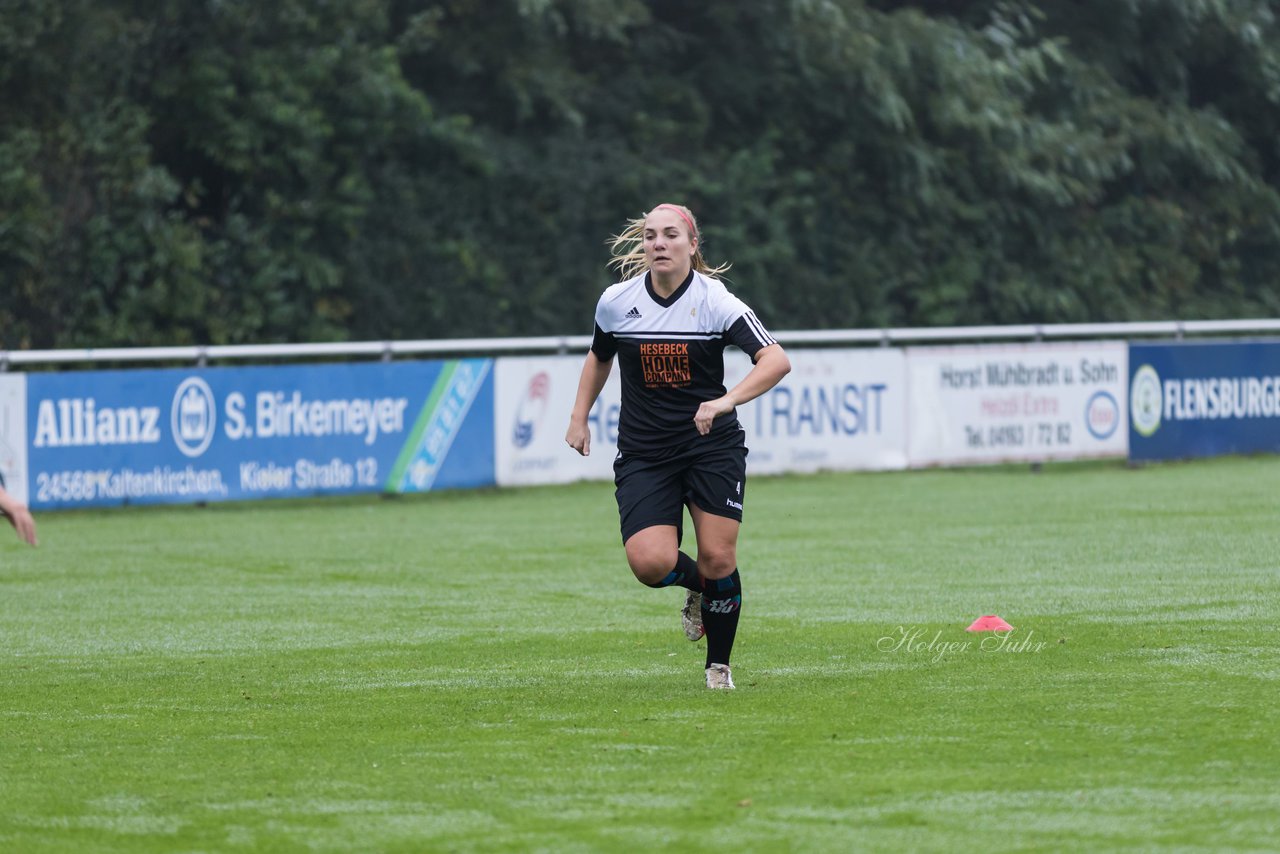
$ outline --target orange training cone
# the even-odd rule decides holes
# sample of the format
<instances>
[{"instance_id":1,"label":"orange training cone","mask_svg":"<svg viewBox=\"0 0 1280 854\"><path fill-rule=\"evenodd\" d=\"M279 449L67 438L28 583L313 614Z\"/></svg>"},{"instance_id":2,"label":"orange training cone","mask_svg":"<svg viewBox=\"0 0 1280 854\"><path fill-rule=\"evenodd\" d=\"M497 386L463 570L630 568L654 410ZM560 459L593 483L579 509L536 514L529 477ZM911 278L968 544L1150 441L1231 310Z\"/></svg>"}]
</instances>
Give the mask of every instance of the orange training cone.
<instances>
[{"instance_id":1,"label":"orange training cone","mask_svg":"<svg viewBox=\"0 0 1280 854\"><path fill-rule=\"evenodd\" d=\"M971 632L986 631L1012 631L1013 627L997 615L986 615L975 620L966 630Z\"/></svg>"}]
</instances>

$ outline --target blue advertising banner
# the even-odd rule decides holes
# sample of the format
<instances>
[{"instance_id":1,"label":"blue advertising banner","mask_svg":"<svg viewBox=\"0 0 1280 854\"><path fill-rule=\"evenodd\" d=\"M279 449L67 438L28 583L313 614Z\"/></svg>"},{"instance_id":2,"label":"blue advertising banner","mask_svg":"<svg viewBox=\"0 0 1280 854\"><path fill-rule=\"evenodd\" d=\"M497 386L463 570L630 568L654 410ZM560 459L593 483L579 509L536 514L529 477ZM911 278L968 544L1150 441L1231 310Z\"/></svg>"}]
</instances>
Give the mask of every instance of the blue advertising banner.
<instances>
[{"instance_id":1,"label":"blue advertising banner","mask_svg":"<svg viewBox=\"0 0 1280 854\"><path fill-rule=\"evenodd\" d=\"M1135 462L1246 453L1280 451L1280 341L1192 342L1165 344L1132 344L1130 348L1129 458Z\"/></svg>"},{"instance_id":2,"label":"blue advertising banner","mask_svg":"<svg viewBox=\"0 0 1280 854\"><path fill-rule=\"evenodd\" d=\"M434 489L494 484L492 359L264 367L79 372L27 375L28 502L33 509L135 504L180 503L367 492L419 492Z\"/></svg>"}]
</instances>

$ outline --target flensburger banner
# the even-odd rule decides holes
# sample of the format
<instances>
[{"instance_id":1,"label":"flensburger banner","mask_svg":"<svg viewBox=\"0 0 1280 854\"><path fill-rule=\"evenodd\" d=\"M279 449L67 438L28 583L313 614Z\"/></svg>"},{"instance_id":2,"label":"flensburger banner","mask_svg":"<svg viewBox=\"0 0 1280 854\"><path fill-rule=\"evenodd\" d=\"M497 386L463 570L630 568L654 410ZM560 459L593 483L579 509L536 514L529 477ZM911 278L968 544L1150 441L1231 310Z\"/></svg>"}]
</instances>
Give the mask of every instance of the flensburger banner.
<instances>
[{"instance_id":1,"label":"flensburger banner","mask_svg":"<svg viewBox=\"0 0 1280 854\"><path fill-rule=\"evenodd\" d=\"M6 490L21 503L28 503L26 424L26 377L21 374L0 373L0 478Z\"/></svg>"},{"instance_id":2,"label":"flensburger banner","mask_svg":"<svg viewBox=\"0 0 1280 854\"><path fill-rule=\"evenodd\" d=\"M82 372L27 375L26 430L29 448L29 504L34 508L188 502L383 491L410 492L493 484L491 359L449 361L261 367Z\"/></svg>"},{"instance_id":3,"label":"flensburger banner","mask_svg":"<svg viewBox=\"0 0 1280 854\"><path fill-rule=\"evenodd\" d=\"M1033 461L1125 456L1128 434L1122 427L1122 413L1127 412L1127 344L1120 342L1073 343L907 348L906 356L910 382L910 432L908 450L911 466L957 465L1014 461Z\"/></svg>"},{"instance_id":4,"label":"flensburger banner","mask_svg":"<svg viewBox=\"0 0 1280 854\"><path fill-rule=\"evenodd\" d=\"M1130 349L1130 394L1129 423L1130 459L1140 461L1280 451L1280 341L1235 342L1185 342L1162 344L1133 344Z\"/></svg>"},{"instance_id":5,"label":"flensburger banner","mask_svg":"<svg viewBox=\"0 0 1280 854\"><path fill-rule=\"evenodd\" d=\"M790 350L793 370L775 389L737 409L747 435L749 472L755 473L801 472L822 469L888 469L905 467L905 370L901 350ZM496 363L494 434L497 483L501 485L557 483L586 479L611 479L620 410L620 387L616 367L589 415L592 439L590 457L582 458L567 446L564 439L585 356L501 358ZM735 349L726 354L726 387L732 387L749 372L751 361Z\"/></svg>"}]
</instances>

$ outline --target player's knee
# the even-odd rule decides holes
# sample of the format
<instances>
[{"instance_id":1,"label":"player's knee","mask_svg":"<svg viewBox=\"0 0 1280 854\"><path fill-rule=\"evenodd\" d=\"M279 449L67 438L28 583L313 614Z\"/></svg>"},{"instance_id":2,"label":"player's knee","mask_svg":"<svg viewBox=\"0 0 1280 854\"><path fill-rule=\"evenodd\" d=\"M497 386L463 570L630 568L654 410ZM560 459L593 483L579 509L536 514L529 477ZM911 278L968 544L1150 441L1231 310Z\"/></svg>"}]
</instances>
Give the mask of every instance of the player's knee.
<instances>
[{"instance_id":1,"label":"player's knee","mask_svg":"<svg viewBox=\"0 0 1280 854\"><path fill-rule=\"evenodd\" d=\"M662 569L658 563L631 563L630 566L633 573L638 581L648 586L655 586L665 578L671 572L670 568Z\"/></svg>"},{"instance_id":2,"label":"player's knee","mask_svg":"<svg viewBox=\"0 0 1280 854\"><path fill-rule=\"evenodd\" d=\"M699 572L703 577L714 580L729 577L735 570L737 565L736 558L736 548L721 548L708 550L699 550L698 559L698 566Z\"/></svg>"},{"instance_id":3,"label":"player's knee","mask_svg":"<svg viewBox=\"0 0 1280 854\"><path fill-rule=\"evenodd\" d=\"M655 549L629 549L627 551L628 563L637 580L647 585L652 585L663 580L672 570L676 563L676 556L674 552L668 555L663 550Z\"/></svg>"}]
</instances>

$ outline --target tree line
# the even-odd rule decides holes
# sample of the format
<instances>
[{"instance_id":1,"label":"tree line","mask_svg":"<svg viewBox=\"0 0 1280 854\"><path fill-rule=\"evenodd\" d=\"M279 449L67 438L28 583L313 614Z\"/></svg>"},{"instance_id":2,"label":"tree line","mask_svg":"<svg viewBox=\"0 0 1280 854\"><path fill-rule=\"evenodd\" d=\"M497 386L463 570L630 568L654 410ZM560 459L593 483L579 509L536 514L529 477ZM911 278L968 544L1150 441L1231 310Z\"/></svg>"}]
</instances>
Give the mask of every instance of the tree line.
<instances>
[{"instance_id":1,"label":"tree line","mask_svg":"<svg viewBox=\"0 0 1280 854\"><path fill-rule=\"evenodd\" d=\"M658 201L685 202L699 215L710 262L732 261L729 283L775 329L1269 316L1280 313L1280 28L1273 3L1256 0L751 0L349 0L331 4L307 0L0 0L0 348L27 348L588 333L597 294L610 283L606 238Z\"/></svg>"}]
</instances>

